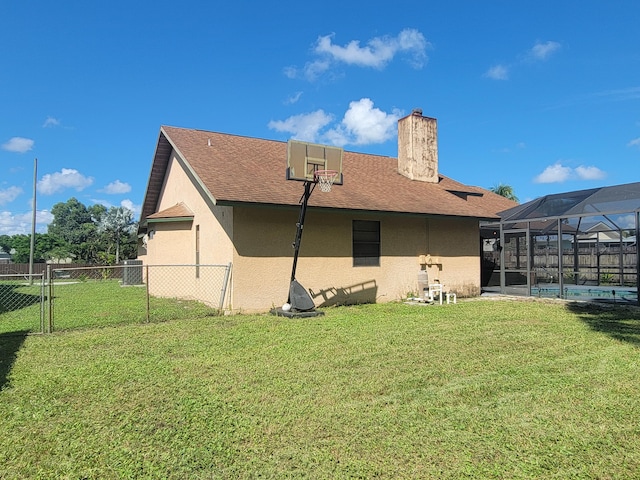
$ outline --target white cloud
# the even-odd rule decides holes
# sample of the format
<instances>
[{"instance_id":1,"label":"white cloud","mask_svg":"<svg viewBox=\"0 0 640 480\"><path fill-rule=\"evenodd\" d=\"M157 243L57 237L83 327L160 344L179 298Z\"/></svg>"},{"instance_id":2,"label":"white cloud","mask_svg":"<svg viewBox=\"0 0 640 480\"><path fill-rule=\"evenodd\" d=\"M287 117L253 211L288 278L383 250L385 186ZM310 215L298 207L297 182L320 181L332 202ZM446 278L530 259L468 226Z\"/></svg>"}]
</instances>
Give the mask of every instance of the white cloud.
<instances>
[{"instance_id":1,"label":"white cloud","mask_svg":"<svg viewBox=\"0 0 640 480\"><path fill-rule=\"evenodd\" d=\"M313 53L318 57L307 63L302 69L292 66L286 67L283 73L289 78L298 78L302 76L312 82L329 70L336 64L356 65L354 66L382 69L397 56L404 54L412 67L418 69L422 68L428 59L426 52L431 45L427 42L422 33L415 29L404 29L395 37L390 36L374 37L362 47L359 40L353 40L344 45L333 44L334 34L319 36L313 48Z\"/></svg>"},{"instance_id":2,"label":"white cloud","mask_svg":"<svg viewBox=\"0 0 640 480\"><path fill-rule=\"evenodd\" d=\"M20 215L15 215L8 211L0 211L0 235L13 235L23 233L25 234L31 232L31 216L26 214Z\"/></svg>"},{"instance_id":3,"label":"white cloud","mask_svg":"<svg viewBox=\"0 0 640 480\"><path fill-rule=\"evenodd\" d=\"M127 183L121 182L120 180L116 180L106 186L100 191L108 194L120 194L127 193L131 191L131 186Z\"/></svg>"},{"instance_id":4,"label":"white cloud","mask_svg":"<svg viewBox=\"0 0 640 480\"><path fill-rule=\"evenodd\" d=\"M637 217L633 214L629 214L627 215L623 215L619 217L617 217L616 222L621 228L635 228L635 217Z\"/></svg>"},{"instance_id":5,"label":"white cloud","mask_svg":"<svg viewBox=\"0 0 640 480\"><path fill-rule=\"evenodd\" d=\"M542 61L546 60L555 52L560 49L561 46L560 43L552 41L548 41L543 43L538 42L530 49L528 53L528 57L533 60Z\"/></svg>"},{"instance_id":6,"label":"white cloud","mask_svg":"<svg viewBox=\"0 0 640 480\"><path fill-rule=\"evenodd\" d=\"M41 210L36 212L36 225L47 225L53 221L54 220L54 216L53 215L50 211L46 210Z\"/></svg>"},{"instance_id":7,"label":"white cloud","mask_svg":"<svg viewBox=\"0 0 640 480\"><path fill-rule=\"evenodd\" d=\"M556 164L546 167L544 171L533 179L535 183L562 183L568 180L599 180L606 177L606 173L598 168L593 166L579 166L574 169L570 167L565 166L558 162Z\"/></svg>"},{"instance_id":8,"label":"white cloud","mask_svg":"<svg viewBox=\"0 0 640 480\"><path fill-rule=\"evenodd\" d=\"M30 234L31 232L32 212L28 212L19 214L14 214L8 211L0 211L0 235ZM41 210L36 212L36 231L39 233L46 232L46 226L53 221L53 215L47 210Z\"/></svg>"},{"instance_id":9,"label":"white cloud","mask_svg":"<svg viewBox=\"0 0 640 480\"><path fill-rule=\"evenodd\" d=\"M332 40L333 34L319 37L316 44L315 52L321 55L325 55L335 61L364 67L383 68L400 52L405 52L409 53L416 68L421 68L426 58L426 49L428 45L423 35L415 29L405 29L396 37L376 37L370 40L365 47L361 47L359 40L354 40L343 46L333 44Z\"/></svg>"},{"instance_id":10,"label":"white cloud","mask_svg":"<svg viewBox=\"0 0 640 480\"><path fill-rule=\"evenodd\" d=\"M49 116L48 116L45 121L43 125L43 128L56 127L61 125L61 122L57 119L53 117Z\"/></svg>"},{"instance_id":11,"label":"white cloud","mask_svg":"<svg viewBox=\"0 0 640 480\"><path fill-rule=\"evenodd\" d=\"M606 99L610 99L614 101L624 101L631 100L640 99L640 87L629 87L631 88L619 89L615 89L599 92L592 96L601 97Z\"/></svg>"},{"instance_id":12,"label":"white cloud","mask_svg":"<svg viewBox=\"0 0 640 480\"><path fill-rule=\"evenodd\" d=\"M311 142L319 142L342 146L349 144L360 145L382 143L394 137L397 131L397 121L403 115L400 110L394 109L391 113L387 113L375 107L373 101L367 97L351 102L340 123L327 130L323 131L333 121L333 116L320 110L306 114L294 115L283 121L272 121L268 123L269 128L282 132L291 133L294 139Z\"/></svg>"},{"instance_id":13,"label":"white cloud","mask_svg":"<svg viewBox=\"0 0 640 480\"><path fill-rule=\"evenodd\" d=\"M49 195L63 190L67 188L72 188L78 191L82 190L93 184L93 178L84 176L81 173L74 169L61 168L63 169L59 172L44 175L37 185L37 191L42 194Z\"/></svg>"},{"instance_id":14,"label":"white cloud","mask_svg":"<svg viewBox=\"0 0 640 480\"><path fill-rule=\"evenodd\" d=\"M515 144L515 147L504 147L497 150L497 152L506 154L510 153L514 151L514 148L519 150L524 149L526 148L526 144L523 142L519 142Z\"/></svg>"},{"instance_id":15,"label":"white cloud","mask_svg":"<svg viewBox=\"0 0 640 480\"><path fill-rule=\"evenodd\" d=\"M267 127L280 132L287 132L292 134L292 138L303 141L316 142L320 131L331 122L332 116L327 114L321 109L307 114L301 114L292 116L283 121L270 121Z\"/></svg>"},{"instance_id":16,"label":"white cloud","mask_svg":"<svg viewBox=\"0 0 640 480\"><path fill-rule=\"evenodd\" d=\"M298 74L298 69L294 66L288 66L283 69L283 71L284 75L289 78L293 79L297 78Z\"/></svg>"},{"instance_id":17,"label":"white cloud","mask_svg":"<svg viewBox=\"0 0 640 480\"><path fill-rule=\"evenodd\" d=\"M126 208L132 211L135 215L139 215L141 212L141 205L135 204L130 200L129 199L125 199L120 202L121 206Z\"/></svg>"},{"instance_id":18,"label":"white cloud","mask_svg":"<svg viewBox=\"0 0 640 480\"><path fill-rule=\"evenodd\" d=\"M630 147L637 146L635 147L640 147L640 137L635 139L634 139L630 141L630 142L626 145Z\"/></svg>"},{"instance_id":19,"label":"white cloud","mask_svg":"<svg viewBox=\"0 0 640 480\"><path fill-rule=\"evenodd\" d=\"M326 60L318 60L311 62L307 63L304 68L304 75L308 81L314 81L331 67L331 63Z\"/></svg>"},{"instance_id":20,"label":"white cloud","mask_svg":"<svg viewBox=\"0 0 640 480\"><path fill-rule=\"evenodd\" d=\"M548 41L546 42L536 42L533 47L523 54L519 54L515 60L511 63L494 65L485 72L482 76L495 80L508 80L510 72L513 68L525 64L530 64L533 62L538 62L547 60L552 54L561 48L561 44L554 41Z\"/></svg>"},{"instance_id":21,"label":"white cloud","mask_svg":"<svg viewBox=\"0 0 640 480\"><path fill-rule=\"evenodd\" d=\"M571 175L571 168L563 166L559 163L546 167L545 170L534 179L534 183L561 183L569 179Z\"/></svg>"},{"instance_id":22,"label":"white cloud","mask_svg":"<svg viewBox=\"0 0 640 480\"><path fill-rule=\"evenodd\" d=\"M103 199L92 198L91 201L95 204L103 205L104 207L108 209L115 205L112 204L112 203L107 200Z\"/></svg>"},{"instance_id":23,"label":"white cloud","mask_svg":"<svg viewBox=\"0 0 640 480\"><path fill-rule=\"evenodd\" d=\"M297 103L301 97L303 93L302 91L298 91L291 95L285 100L285 104L289 105Z\"/></svg>"},{"instance_id":24,"label":"white cloud","mask_svg":"<svg viewBox=\"0 0 640 480\"><path fill-rule=\"evenodd\" d=\"M12 186L4 190L0 189L0 206L11 202L20 195L23 191L20 187Z\"/></svg>"},{"instance_id":25,"label":"white cloud","mask_svg":"<svg viewBox=\"0 0 640 480\"><path fill-rule=\"evenodd\" d=\"M334 144L341 146L346 144L363 145L369 144L382 143L394 137L397 131L397 121L403 115L400 110L395 109L390 113L386 113L379 109L374 107L373 101L368 98L363 98L359 100L350 102L349 107L340 125L328 131L325 136Z\"/></svg>"},{"instance_id":26,"label":"white cloud","mask_svg":"<svg viewBox=\"0 0 640 480\"><path fill-rule=\"evenodd\" d=\"M509 77L509 68L504 65L495 65L487 70L483 76L495 80L507 80Z\"/></svg>"},{"instance_id":27,"label":"white cloud","mask_svg":"<svg viewBox=\"0 0 640 480\"><path fill-rule=\"evenodd\" d=\"M25 153L33 148L35 142L31 139L20 137L14 137L2 145L2 149L8 151L18 153Z\"/></svg>"},{"instance_id":28,"label":"white cloud","mask_svg":"<svg viewBox=\"0 0 640 480\"><path fill-rule=\"evenodd\" d=\"M593 166L587 166L589 167L581 166L577 166L574 171L578 178L582 180L598 180L602 179L606 177L606 173L598 168Z\"/></svg>"}]
</instances>

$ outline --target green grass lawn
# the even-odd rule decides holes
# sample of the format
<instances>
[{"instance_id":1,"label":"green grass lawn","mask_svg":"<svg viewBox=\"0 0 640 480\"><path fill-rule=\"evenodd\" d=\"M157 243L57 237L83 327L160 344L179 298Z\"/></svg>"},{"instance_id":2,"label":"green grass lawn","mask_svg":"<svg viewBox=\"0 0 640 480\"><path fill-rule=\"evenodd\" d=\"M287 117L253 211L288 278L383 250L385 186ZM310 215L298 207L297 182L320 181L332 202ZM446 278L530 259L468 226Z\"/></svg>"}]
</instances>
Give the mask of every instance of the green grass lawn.
<instances>
[{"instance_id":1,"label":"green grass lawn","mask_svg":"<svg viewBox=\"0 0 640 480\"><path fill-rule=\"evenodd\" d=\"M640 314L636 308L597 309L552 302L482 300L441 306L375 305L327 309L324 317L293 319L265 315L214 317L69 331L47 336L0 336L0 478L151 478L166 479L259 478L637 478L640 471Z\"/></svg>"}]
</instances>

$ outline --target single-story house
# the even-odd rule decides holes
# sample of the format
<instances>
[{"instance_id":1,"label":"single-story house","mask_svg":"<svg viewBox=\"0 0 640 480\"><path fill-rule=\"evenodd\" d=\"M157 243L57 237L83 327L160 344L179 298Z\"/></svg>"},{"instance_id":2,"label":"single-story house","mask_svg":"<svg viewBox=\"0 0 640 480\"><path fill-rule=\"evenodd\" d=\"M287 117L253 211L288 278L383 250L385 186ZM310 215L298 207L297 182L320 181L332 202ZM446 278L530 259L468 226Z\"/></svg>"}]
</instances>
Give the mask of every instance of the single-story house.
<instances>
[{"instance_id":1,"label":"single-story house","mask_svg":"<svg viewBox=\"0 0 640 480\"><path fill-rule=\"evenodd\" d=\"M12 257L13 256L9 253L5 252L0 247L0 264L7 264L11 263Z\"/></svg>"},{"instance_id":2,"label":"single-story house","mask_svg":"<svg viewBox=\"0 0 640 480\"><path fill-rule=\"evenodd\" d=\"M497 220L499 212L515 206L513 202L482 188L465 185L438 173L437 120L425 116L418 110L398 121L398 158L347 151L343 153L343 185L335 185L328 194L316 189L309 199L295 278L307 289L317 307L339 304L396 301L418 291L418 273L426 271L430 282L438 282L460 297L479 295L481 263L480 221ZM200 130L161 126L141 214L139 237L145 239L138 256L145 264L232 264L232 269L224 307L230 311L259 312L281 305L287 300L294 251L292 244L296 234L304 183L286 179L287 142L268 140Z\"/></svg>"}]
</instances>

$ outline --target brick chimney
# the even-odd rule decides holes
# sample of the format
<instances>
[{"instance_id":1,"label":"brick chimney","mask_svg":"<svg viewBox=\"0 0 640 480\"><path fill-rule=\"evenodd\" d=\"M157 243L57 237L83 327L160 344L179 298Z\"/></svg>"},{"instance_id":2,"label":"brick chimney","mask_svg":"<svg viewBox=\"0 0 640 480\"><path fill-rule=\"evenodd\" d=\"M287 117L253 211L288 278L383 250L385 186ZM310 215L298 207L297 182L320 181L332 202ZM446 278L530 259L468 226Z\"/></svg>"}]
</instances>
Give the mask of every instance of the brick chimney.
<instances>
[{"instance_id":1,"label":"brick chimney","mask_svg":"<svg viewBox=\"0 0 640 480\"><path fill-rule=\"evenodd\" d=\"M423 117L421 109L415 109L412 114L398 120L398 172L410 179L427 182L438 183L438 158L437 135L437 122L435 118Z\"/></svg>"}]
</instances>

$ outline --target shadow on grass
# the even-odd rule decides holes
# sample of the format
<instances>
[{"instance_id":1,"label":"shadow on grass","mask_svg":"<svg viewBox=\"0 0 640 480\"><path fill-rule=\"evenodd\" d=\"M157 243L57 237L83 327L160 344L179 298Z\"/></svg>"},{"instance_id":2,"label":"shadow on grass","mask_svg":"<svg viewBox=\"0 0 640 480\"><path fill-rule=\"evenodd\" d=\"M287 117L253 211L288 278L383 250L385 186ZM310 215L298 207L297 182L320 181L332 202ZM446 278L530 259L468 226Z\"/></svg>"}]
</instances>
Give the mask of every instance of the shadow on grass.
<instances>
[{"instance_id":1,"label":"shadow on grass","mask_svg":"<svg viewBox=\"0 0 640 480\"><path fill-rule=\"evenodd\" d=\"M579 316L579 318L593 330L604 333L615 339L628 342L640 348L640 308L632 306L575 302L567 303L567 308L573 313Z\"/></svg>"},{"instance_id":2,"label":"shadow on grass","mask_svg":"<svg viewBox=\"0 0 640 480\"><path fill-rule=\"evenodd\" d=\"M4 389L8 382L8 377L12 367L17 357L17 353L22 346L27 336L28 331L15 331L17 332L4 333L0 334L0 390Z\"/></svg>"},{"instance_id":3,"label":"shadow on grass","mask_svg":"<svg viewBox=\"0 0 640 480\"><path fill-rule=\"evenodd\" d=\"M18 310L33 305L40 302L40 296L36 295L18 292L17 289L21 287L20 285L12 284L4 285L0 285L0 313Z\"/></svg>"}]
</instances>

